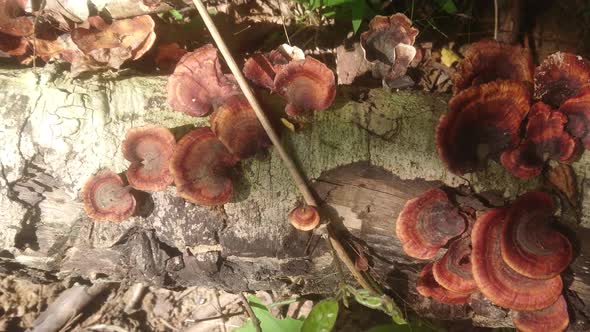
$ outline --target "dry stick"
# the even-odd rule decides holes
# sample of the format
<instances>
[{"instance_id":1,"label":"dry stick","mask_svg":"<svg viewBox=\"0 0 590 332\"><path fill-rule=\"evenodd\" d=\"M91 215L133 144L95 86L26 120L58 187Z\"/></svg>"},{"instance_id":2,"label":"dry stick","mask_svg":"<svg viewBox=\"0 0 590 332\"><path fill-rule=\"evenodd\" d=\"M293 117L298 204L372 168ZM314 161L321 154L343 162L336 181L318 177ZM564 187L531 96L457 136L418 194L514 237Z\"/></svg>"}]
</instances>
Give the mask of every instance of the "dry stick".
<instances>
[{"instance_id":1,"label":"dry stick","mask_svg":"<svg viewBox=\"0 0 590 332\"><path fill-rule=\"evenodd\" d=\"M494 40L497 40L498 38L498 21L499 15L498 4L498 0L494 0Z\"/></svg>"},{"instance_id":2,"label":"dry stick","mask_svg":"<svg viewBox=\"0 0 590 332\"><path fill-rule=\"evenodd\" d=\"M201 0L193 0L194 3L200 15L213 38L242 91L253 109L257 117L270 139L300 192L307 205L314 206L318 205L311 191L302 175L293 160L284 148L277 133L268 119L237 64L233 58L223 39L211 18L205 6ZM329 231L330 241L335 248L341 249L336 251L338 258L342 260L360 285L369 290L375 292L375 288L370 286L370 281L356 270L352 261L345 251L343 246L337 238Z\"/></svg>"},{"instance_id":3,"label":"dry stick","mask_svg":"<svg viewBox=\"0 0 590 332\"><path fill-rule=\"evenodd\" d=\"M252 323L254 326L257 332L262 332L261 325L260 327L260 322L254 313L247 299L244 294L245 293L240 292L239 294L246 310L251 319Z\"/></svg>"}]
</instances>

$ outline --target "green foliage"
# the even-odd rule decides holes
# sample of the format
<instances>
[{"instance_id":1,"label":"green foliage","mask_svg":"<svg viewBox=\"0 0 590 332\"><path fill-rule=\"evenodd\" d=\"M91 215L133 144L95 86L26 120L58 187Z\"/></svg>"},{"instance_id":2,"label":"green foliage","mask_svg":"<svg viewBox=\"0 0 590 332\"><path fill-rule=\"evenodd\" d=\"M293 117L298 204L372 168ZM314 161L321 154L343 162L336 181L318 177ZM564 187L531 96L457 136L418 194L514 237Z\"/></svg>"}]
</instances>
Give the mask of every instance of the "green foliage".
<instances>
[{"instance_id":1,"label":"green foliage","mask_svg":"<svg viewBox=\"0 0 590 332\"><path fill-rule=\"evenodd\" d=\"M410 324L400 325L394 323L381 325L376 326L366 331L368 332L441 332L445 329L441 329L424 321L418 320L416 321L412 321Z\"/></svg>"},{"instance_id":2,"label":"green foliage","mask_svg":"<svg viewBox=\"0 0 590 332\"><path fill-rule=\"evenodd\" d=\"M351 297L360 304L372 309L379 310L390 316L394 323L401 325L407 323L400 309L390 297L386 295L376 295L364 289L357 289L347 284L341 284L336 295L337 299L342 301L345 306L348 307L349 299Z\"/></svg>"},{"instance_id":3,"label":"green foliage","mask_svg":"<svg viewBox=\"0 0 590 332\"><path fill-rule=\"evenodd\" d=\"M304 322L301 331L304 332L327 332L331 331L336 321L338 313L339 307L337 302L333 300L323 300L315 305L309 315Z\"/></svg>"},{"instance_id":4,"label":"green foliage","mask_svg":"<svg viewBox=\"0 0 590 332\"><path fill-rule=\"evenodd\" d=\"M263 332L300 332L304 322L300 320L290 318L280 319L275 318L269 311L267 307L255 296L248 296L248 301L255 315L260 322L260 325ZM251 320L248 320L243 326L235 330L238 332L257 332Z\"/></svg>"},{"instance_id":5,"label":"green foliage","mask_svg":"<svg viewBox=\"0 0 590 332\"><path fill-rule=\"evenodd\" d=\"M321 15L327 17L334 18L338 21L350 21L354 32L356 33L362 24L363 19L367 19L372 18L375 14L374 10L368 5L367 1L363 0L295 0L301 4L309 11L317 11Z\"/></svg>"},{"instance_id":6,"label":"green foliage","mask_svg":"<svg viewBox=\"0 0 590 332\"><path fill-rule=\"evenodd\" d=\"M452 0L435 0L436 3L441 10L446 13L451 15L456 14L458 10L456 5L454 1Z\"/></svg>"}]
</instances>

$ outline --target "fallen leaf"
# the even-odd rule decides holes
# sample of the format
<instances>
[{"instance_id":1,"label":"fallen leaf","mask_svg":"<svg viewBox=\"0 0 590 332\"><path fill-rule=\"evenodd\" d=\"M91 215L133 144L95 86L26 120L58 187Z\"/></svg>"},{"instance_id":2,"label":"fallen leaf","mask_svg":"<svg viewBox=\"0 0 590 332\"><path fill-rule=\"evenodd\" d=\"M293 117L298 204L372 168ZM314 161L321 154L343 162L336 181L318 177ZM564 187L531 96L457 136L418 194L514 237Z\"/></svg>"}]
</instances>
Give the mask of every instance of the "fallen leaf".
<instances>
[{"instance_id":1,"label":"fallen leaf","mask_svg":"<svg viewBox=\"0 0 590 332\"><path fill-rule=\"evenodd\" d=\"M453 64L460 61L460 57L453 51L452 50L447 48L443 48L441 52L441 63L447 67L452 67Z\"/></svg>"},{"instance_id":2,"label":"fallen leaf","mask_svg":"<svg viewBox=\"0 0 590 332\"><path fill-rule=\"evenodd\" d=\"M548 182L566 196L569 202L575 207L577 206L578 198L576 175L573 169L570 165L564 164L560 164L556 166L551 168L546 175L546 178Z\"/></svg>"}]
</instances>

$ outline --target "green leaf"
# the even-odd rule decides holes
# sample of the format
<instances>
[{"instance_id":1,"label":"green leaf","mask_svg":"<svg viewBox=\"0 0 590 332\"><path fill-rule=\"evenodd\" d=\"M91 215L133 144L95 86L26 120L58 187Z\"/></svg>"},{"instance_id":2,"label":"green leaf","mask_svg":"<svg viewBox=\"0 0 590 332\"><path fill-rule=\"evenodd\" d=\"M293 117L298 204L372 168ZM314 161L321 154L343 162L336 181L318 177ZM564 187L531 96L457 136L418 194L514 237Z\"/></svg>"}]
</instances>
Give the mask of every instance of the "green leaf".
<instances>
[{"instance_id":1,"label":"green leaf","mask_svg":"<svg viewBox=\"0 0 590 332\"><path fill-rule=\"evenodd\" d=\"M304 322L302 327L301 332L327 332L331 331L336 321L338 313L339 307L337 302L333 300L323 300L315 305L307 318Z\"/></svg>"},{"instance_id":2,"label":"green leaf","mask_svg":"<svg viewBox=\"0 0 590 332\"><path fill-rule=\"evenodd\" d=\"M332 7L339 6L345 4L353 3L356 0L324 0L323 2L323 6L326 7ZM361 1L356 1L359 2Z\"/></svg>"},{"instance_id":3,"label":"green leaf","mask_svg":"<svg viewBox=\"0 0 590 332\"><path fill-rule=\"evenodd\" d=\"M175 9L172 9L169 11L172 17L177 21L182 21L184 17L179 11Z\"/></svg>"},{"instance_id":4,"label":"green leaf","mask_svg":"<svg viewBox=\"0 0 590 332\"><path fill-rule=\"evenodd\" d=\"M366 4L364 1L357 1L352 4L351 12L352 14L352 24L354 33L356 33L360 27L365 14L365 10Z\"/></svg>"},{"instance_id":5,"label":"green leaf","mask_svg":"<svg viewBox=\"0 0 590 332\"><path fill-rule=\"evenodd\" d=\"M299 332L303 324L303 321L290 318L280 319L275 318L268 310L268 309L257 297L250 295L248 297L248 301L255 315L260 322L260 325L263 332ZM248 320L243 326L235 330L239 332L254 332L255 330L254 326L251 320Z\"/></svg>"},{"instance_id":6,"label":"green leaf","mask_svg":"<svg viewBox=\"0 0 590 332\"><path fill-rule=\"evenodd\" d=\"M448 14L454 14L458 11L456 6L453 0L436 0L437 3L441 10Z\"/></svg>"}]
</instances>

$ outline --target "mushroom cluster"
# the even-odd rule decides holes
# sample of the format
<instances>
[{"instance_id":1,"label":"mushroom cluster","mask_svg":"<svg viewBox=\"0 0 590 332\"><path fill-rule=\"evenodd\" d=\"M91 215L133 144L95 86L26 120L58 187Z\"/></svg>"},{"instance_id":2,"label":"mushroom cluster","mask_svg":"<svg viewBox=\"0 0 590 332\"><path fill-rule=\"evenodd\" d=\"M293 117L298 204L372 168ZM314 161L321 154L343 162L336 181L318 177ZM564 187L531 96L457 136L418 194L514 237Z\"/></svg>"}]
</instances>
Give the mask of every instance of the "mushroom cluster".
<instances>
[{"instance_id":1,"label":"mushroom cluster","mask_svg":"<svg viewBox=\"0 0 590 332\"><path fill-rule=\"evenodd\" d=\"M407 202L397 220L396 232L408 256L424 259L436 257L443 245L448 245L447 251L438 259L425 265L417 281L417 291L422 295L447 304L468 304L472 292L480 292L494 304L512 310L513 323L521 331L532 331L541 326L547 331L563 331L569 323L566 304L562 294L563 283L560 276L572 260L572 246L568 239L554 227L554 202L547 193L537 191L524 194L508 206L485 211L474 222L463 212L463 227L448 227L449 219L456 219L448 211L468 210L464 207L455 207L441 189L433 189ZM439 238L441 245L433 248L425 239Z\"/></svg>"},{"instance_id":2,"label":"mushroom cluster","mask_svg":"<svg viewBox=\"0 0 590 332\"><path fill-rule=\"evenodd\" d=\"M284 45L268 53L257 53L245 61L243 71L245 76L255 84L277 93L286 99L287 103L285 110L288 116L304 116L316 111L324 110L331 106L335 98L336 90L335 78L334 74L326 65L312 57L305 56L301 50Z\"/></svg>"},{"instance_id":3,"label":"mushroom cluster","mask_svg":"<svg viewBox=\"0 0 590 332\"><path fill-rule=\"evenodd\" d=\"M450 171L460 175L484 169L489 158L497 160L514 176L525 179L537 176L541 173L548 159L570 164L578 159L584 147L590 147L590 100L590 62L572 54L559 52L550 56L538 67L534 68L530 51L521 47L504 44L490 40L485 40L470 45L453 79L454 95L449 102L450 111L441 118L436 130L437 151L441 159Z\"/></svg>"}]
</instances>

